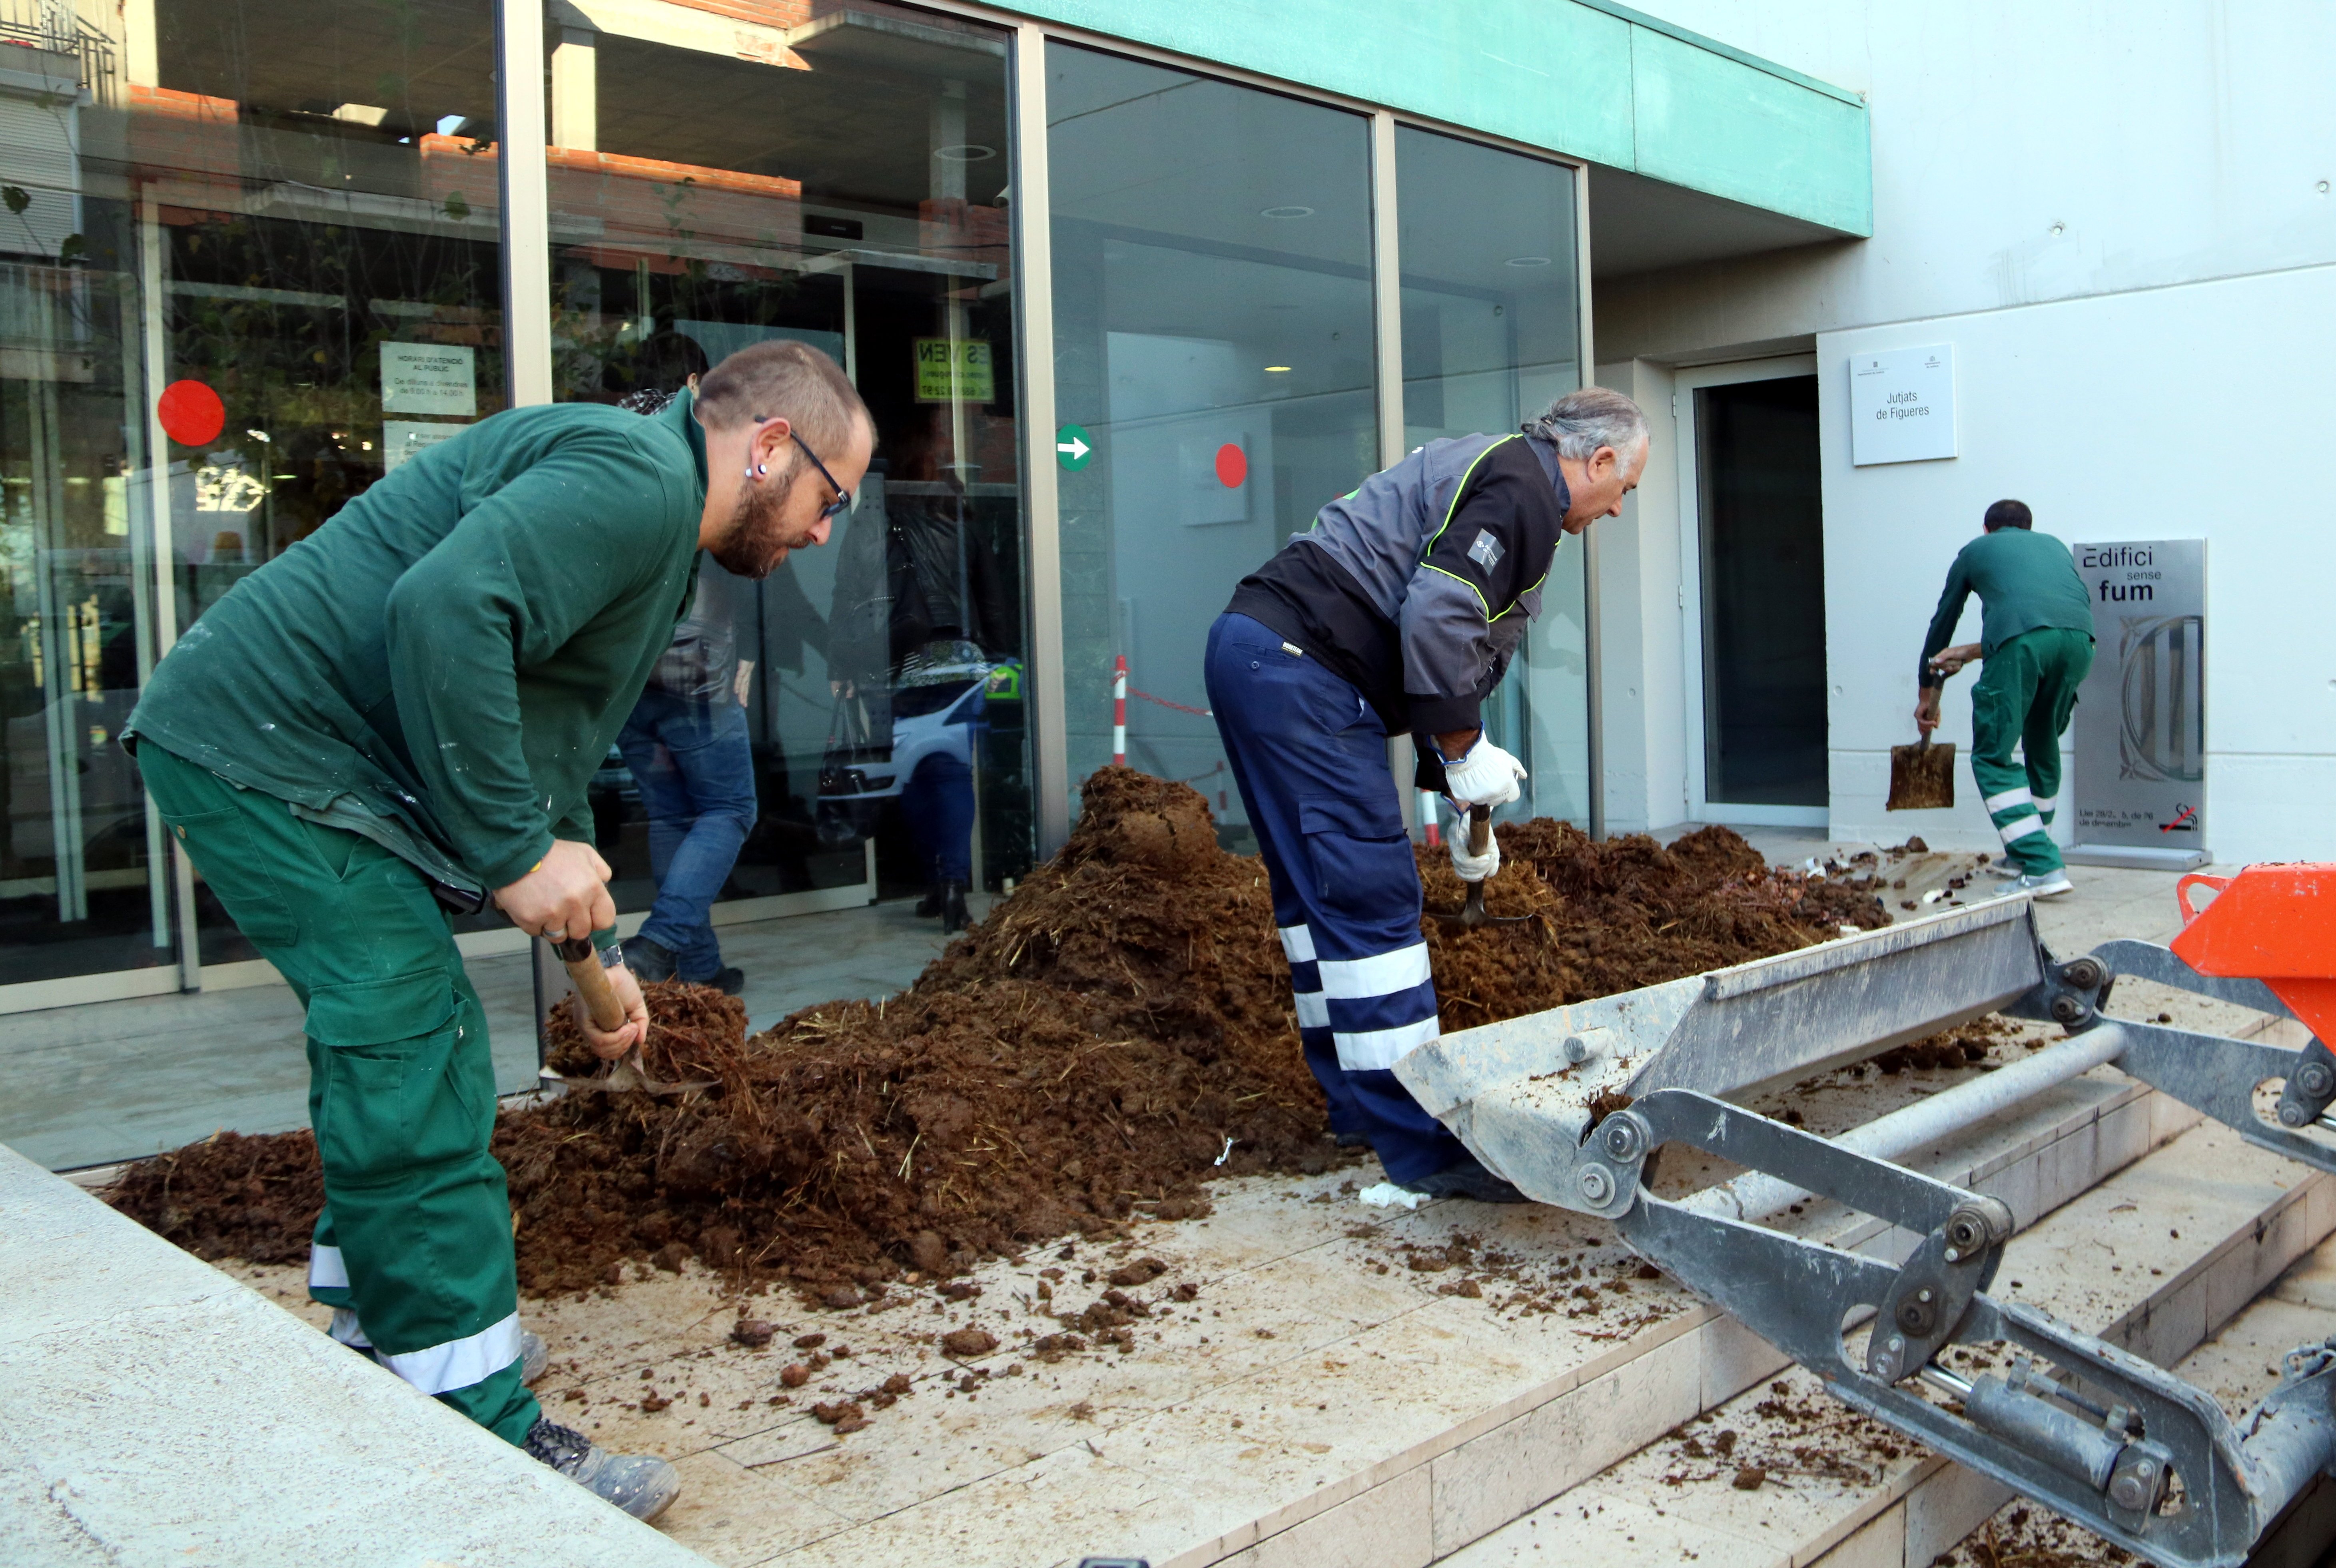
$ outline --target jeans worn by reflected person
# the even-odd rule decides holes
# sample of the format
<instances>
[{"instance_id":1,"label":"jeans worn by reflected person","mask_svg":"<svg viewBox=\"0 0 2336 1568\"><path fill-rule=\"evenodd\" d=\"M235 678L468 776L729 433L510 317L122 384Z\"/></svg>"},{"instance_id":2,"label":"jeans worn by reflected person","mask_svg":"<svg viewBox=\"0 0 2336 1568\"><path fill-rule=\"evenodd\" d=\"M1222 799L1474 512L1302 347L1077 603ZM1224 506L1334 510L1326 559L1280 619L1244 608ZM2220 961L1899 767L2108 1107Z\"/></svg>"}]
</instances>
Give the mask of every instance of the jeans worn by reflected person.
<instances>
[{"instance_id":1,"label":"jeans worn by reflected person","mask_svg":"<svg viewBox=\"0 0 2336 1568\"><path fill-rule=\"evenodd\" d=\"M677 696L653 687L644 692L617 742L641 791L648 819L651 867L658 893L646 924L626 945L628 957L643 980L671 978L719 986L735 995L744 976L725 965L709 915L757 818L755 787L746 712L726 692L710 699ZM671 973L658 973L664 955L670 955Z\"/></svg>"}]
</instances>

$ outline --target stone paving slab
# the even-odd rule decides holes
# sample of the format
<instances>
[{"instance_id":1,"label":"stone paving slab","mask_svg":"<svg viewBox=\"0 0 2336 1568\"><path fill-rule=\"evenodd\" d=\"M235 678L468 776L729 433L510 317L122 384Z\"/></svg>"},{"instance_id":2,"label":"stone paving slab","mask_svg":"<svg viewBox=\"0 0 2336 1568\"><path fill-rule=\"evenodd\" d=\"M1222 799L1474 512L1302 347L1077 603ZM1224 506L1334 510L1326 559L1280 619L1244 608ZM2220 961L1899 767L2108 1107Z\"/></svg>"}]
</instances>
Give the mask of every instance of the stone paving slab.
<instances>
[{"instance_id":1,"label":"stone paving slab","mask_svg":"<svg viewBox=\"0 0 2336 1568\"><path fill-rule=\"evenodd\" d=\"M706 1560L629 1517L270 1305L266 1300L3 1147L0 1150L0 1563L32 1565L370 1565L533 1568L546 1562L618 1568L676 1568Z\"/></svg>"}]
</instances>

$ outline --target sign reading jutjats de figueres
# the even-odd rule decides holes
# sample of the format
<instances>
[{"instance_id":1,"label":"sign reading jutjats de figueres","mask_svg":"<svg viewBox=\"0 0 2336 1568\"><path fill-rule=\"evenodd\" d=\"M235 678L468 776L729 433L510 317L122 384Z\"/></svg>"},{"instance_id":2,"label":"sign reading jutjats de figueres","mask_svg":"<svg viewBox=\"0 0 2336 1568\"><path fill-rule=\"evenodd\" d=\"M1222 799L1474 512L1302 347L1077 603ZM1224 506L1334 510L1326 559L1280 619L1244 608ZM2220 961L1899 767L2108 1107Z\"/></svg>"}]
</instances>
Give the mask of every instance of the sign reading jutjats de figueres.
<instances>
[{"instance_id":1,"label":"sign reading jutjats de figueres","mask_svg":"<svg viewBox=\"0 0 2336 1568\"><path fill-rule=\"evenodd\" d=\"M2205 849L2203 697L2205 540L2189 539L2073 545L2076 566L2093 600L2097 657L2080 690L2075 721L2075 839L2078 844L2194 850Z\"/></svg>"}]
</instances>

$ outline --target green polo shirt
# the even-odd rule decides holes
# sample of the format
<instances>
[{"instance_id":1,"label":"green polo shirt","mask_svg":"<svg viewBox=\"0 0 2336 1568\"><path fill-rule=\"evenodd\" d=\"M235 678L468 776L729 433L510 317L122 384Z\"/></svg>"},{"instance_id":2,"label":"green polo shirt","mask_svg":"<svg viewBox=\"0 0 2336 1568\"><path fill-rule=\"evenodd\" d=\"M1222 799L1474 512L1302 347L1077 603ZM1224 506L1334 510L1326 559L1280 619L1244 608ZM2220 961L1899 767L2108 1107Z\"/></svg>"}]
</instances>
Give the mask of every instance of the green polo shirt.
<instances>
[{"instance_id":1,"label":"green polo shirt","mask_svg":"<svg viewBox=\"0 0 2336 1568\"><path fill-rule=\"evenodd\" d=\"M508 410L408 459L304 539L239 583L186 633L159 665L125 729L125 740L159 745L236 783L289 801L297 813L364 832L434 875L454 870L491 889L518 880L560 838L593 841L587 789L689 603L706 480L704 435L685 395L651 418L594 403Z\"/></svg>"},{"instance_id":2,"label":"green polo shirt","mask_svg":"<svg viewBox=\"0 0 2336 1568\"><path fill-rule=\"evenodd\" d=\"M2094 624L2089 594L2077 571L2069 550L2058 537L2009 526L1969 541L1954 559L1922 648L1918 685L1926 688L1939 684L1942 678L1930 668L1930 659L1948 645L1970 595L1977 593L1982 606L1981 647L1984 657L2014 636L2040 628L2064 628L2092 634Z\"/></svg>"}]
</instances>

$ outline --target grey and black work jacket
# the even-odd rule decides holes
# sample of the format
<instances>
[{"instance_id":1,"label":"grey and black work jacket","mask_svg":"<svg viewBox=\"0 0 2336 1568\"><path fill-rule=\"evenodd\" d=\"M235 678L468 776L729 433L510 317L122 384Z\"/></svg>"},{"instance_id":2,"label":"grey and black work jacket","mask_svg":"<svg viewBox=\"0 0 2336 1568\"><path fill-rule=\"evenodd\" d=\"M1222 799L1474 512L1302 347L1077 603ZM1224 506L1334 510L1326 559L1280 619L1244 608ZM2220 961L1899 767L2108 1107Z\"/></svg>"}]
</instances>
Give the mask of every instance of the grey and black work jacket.
<instances>
[{"instance_id":1,"label":"grey and black work jacket","mask_svg":"<svg viewBox=\"0 0 2336 1568\"><path fill-rule=\"evenodd\" d=\"M1425 737L1477 727L1481 703L1498 682L1540 608L1541 591L1562 538L1570 494L1552 444L1533 434L1435 440L1321 509L1311 530L1295 537L1261 568L1241 582L1228 609L1258 620L1355 685L1393 733L1407 730ZM1422 745L1422 788L1442 787L1432 747Z\"/></svg>"}]
</instances>

